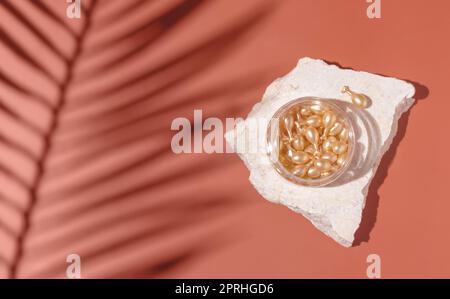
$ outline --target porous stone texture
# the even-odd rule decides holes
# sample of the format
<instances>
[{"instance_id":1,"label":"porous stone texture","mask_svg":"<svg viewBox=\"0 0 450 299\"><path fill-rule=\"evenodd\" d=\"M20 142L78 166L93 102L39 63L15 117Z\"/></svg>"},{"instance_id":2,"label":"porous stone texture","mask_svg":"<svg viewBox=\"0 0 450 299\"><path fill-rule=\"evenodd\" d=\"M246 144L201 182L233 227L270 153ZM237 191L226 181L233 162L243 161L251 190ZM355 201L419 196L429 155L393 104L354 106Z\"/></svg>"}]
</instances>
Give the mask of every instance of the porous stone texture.
<instances>
[{"instance_id":1,"label":"porous stone texture","mask_svg":"<svg viewBox=\"0 0 450 299\"><path fill-rule=\"evenodd\" d=\"M274 203L282 204L306 217L317 228L343 246L350 247L354 240L354 235L360 224L369 186L383 155L388 149L397 131L397 123L401 115L411 107L415 90L413 85L398 79L385 77L365 72L343 69L316 59L302 58L294 69L285 76L274 81L267 89L261 101L254 106L245 121L238 123L235 128L224 134L227 142L234 147L236 138L245 138L246 143L257 143L258 153L238 153L250 171L250 181L262 197ZM323 187L308 187L296 185L282 177L271 164L265 148L266 132L249 125L252 119L258 119L260 125L265 128L273 115L281 106L295 99L310 96L332 99L350 114L355 126L356 143L355 154L348 172L331 185ZM340 92L343 85L349 86L353 91L369 96L372 103L368 109L359 110L351 104L349 96Z\"/></svg>"}]
</instances>

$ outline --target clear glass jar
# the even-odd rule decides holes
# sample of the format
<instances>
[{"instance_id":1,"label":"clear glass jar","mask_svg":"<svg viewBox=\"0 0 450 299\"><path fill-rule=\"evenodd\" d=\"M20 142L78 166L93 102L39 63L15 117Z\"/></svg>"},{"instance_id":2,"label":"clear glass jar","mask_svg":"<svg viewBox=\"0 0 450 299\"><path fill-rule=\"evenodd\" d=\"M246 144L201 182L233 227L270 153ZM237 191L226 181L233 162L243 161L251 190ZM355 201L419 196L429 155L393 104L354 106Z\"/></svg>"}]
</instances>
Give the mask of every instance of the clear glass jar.
<instances>
[{"instance_id":1,"label":"clear glass jar","mask_svg":"<svg viewBox=\"0 0 450 299\"><path fill-rule=\"evenodd\" d=\"M274 168L286 179L299 185L317 187L328 185L335 181L348 170L353 157L355 145L355 137L354 126L348 114L330 99L311 97L304 97L289 102L277 110L269 123L267 130L267 152Z\"/></svg>"}]
</instances>

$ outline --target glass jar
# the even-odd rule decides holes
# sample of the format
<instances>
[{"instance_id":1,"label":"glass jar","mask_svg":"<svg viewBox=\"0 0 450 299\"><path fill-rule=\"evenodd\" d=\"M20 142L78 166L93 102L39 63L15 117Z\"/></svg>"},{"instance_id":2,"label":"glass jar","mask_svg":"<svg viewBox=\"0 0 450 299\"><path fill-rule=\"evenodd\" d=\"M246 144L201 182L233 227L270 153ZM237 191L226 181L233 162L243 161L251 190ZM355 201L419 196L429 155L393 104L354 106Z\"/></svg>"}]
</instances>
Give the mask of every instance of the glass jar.
<instances>
[{"instance_id":1,"label":"glass jar","mask_svg":"<svg viewBox=\"0 0 450 299\"><path fill-rule=\"evenodd\" d=\"M335 181L348 170L353 157L355 145L355 137L354 126L348 114L330 99L311 97L304 97L289 102L277 110L269 123L267 130L267 152L273 166L280 175L292 182L304 186L318 187L328 185Z\"/></svg>"}]
</instances>

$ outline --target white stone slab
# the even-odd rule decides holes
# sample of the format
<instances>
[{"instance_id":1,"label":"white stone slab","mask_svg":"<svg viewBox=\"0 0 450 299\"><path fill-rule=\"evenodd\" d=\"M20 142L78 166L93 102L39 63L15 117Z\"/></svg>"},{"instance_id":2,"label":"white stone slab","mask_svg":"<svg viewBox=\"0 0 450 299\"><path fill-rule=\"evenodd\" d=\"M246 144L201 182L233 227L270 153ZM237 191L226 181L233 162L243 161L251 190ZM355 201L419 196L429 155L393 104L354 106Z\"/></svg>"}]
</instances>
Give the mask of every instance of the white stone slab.
<instances>
[{"instance_id":1,"label":"white stone slab","mask_svg":"<svg viewBox=\"0 0 450 299\"><path fill-rule=\"evenodd\" d=\"M285 76L274 81L267 89L261 101L255 105L245 121L238 124L235 129L226 133L225 137L230 144L234 138L250 136L246 142L258 145L258 153L239 153L241 158L250 170L250 181L262 197L272 202L282 204L306 217L320 230L343 246L350 247L354 240L354 235L360 223L368 188L383 155L389 147L397 131L398 118L412 106L415 90L413 85L404 81L364 72L342 69L334 65L329 65L323 61L309 58L302 58L294 69ZM280 176L272 166L265 152L266 131L262 129L258 135L255 127L249 125L252 119L258 119L265 126L277 109L289 101L306 96L312 96L335 99L338 104L351 114L356 126L356 138L357 142L355 158L346 174L330 186L322 187L304 187L292 183ZM347 84L352 90L368 95L373 103L367 110L357 110L352 106L348 95L341 94L340 89Z\"/></svg>"}]
</instances>

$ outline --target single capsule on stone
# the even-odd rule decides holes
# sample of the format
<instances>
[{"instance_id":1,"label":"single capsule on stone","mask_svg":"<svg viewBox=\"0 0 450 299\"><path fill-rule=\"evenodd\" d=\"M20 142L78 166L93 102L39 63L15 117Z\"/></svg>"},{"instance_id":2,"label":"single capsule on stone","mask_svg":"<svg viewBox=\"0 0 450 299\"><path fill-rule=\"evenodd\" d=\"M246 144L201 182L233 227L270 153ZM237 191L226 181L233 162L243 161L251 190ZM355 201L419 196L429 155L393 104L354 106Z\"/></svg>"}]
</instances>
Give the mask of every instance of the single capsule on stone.
<instances>
[{"instance_id":1,"label":"single capsule on stone","mask_svg":"<svg viewBox=\"0 0 450 299\"><path fill-rule=\"evenodd\" d=\"M301 136L297 136L292 142L292 146L295 150L300 151L304 150L305 146L305 141L303 137Z\"/></svg>"},{"instance_id":2,"label":"single capsule on stone","mask_svg":"<svg viewBox=\"0 0 450 299\"><path fill-rule=\"evenodd\" d=\"M346 93L350 95L351 96L351 100L358 108L363 109L368 107L369 105L369 100L367 96L363 94L352 91L348 86L344 86L341 91L342 93Z\"/></svg>"},{"instance_id":3,"label":"single capsule on stone","mask_svg":"<svg viewBox=\"0 0 450 299\"><path fill-rule=\"evenodd\" d=\"M316 128L321 126L322 124L322 122L320 116L316 115L315 115L308 117L305 122L308 125Z\"/></svg>"},{"instance_id":4,"label":"single capsule on stone","mask_svg":"<svg viewBox=\"0 0 450 299\"><path fill-rule=\"evenodd\" d=\"M329 130L328 134L332 136L338 135L341 131L343 128L343 127L342 123L338 122L335 122L334 124Z\"/></svg>"},{"instance_id":5,"label":"single capsule on stone","mask_svg":"<svg viewBox=\"0 0 450 299\"><path fill-rule=\"evenodd\" d=\"M338 158L337 155L332 152L326 152L321 155L321 159L327 160L331 162L332 163L336 162L337 158Z\"/></svg>"},{"instance_id":6,"label":"single capsule on stone","mask_svg":"<svg viewBox=\"0 0 450 299\"><path fill-rule=\"evenodd\" d=\"M349 131L347 127L344 127L339 134L339 140L344 142L348 141L349 135Z\"/></svg>"},{"instance_id":7,"label":"single capsule on stone","mask_svg":"<svg viewBox=\"0 0 450 299\"><path fill-rule=\"evenodd\" d=\"M332 149L334 153L340 155L346 152L348 147L347 143L343 142L337 142L333 145Z\"/></svg>"},{"instance_id":8,"label":"single capsule on stone","mask_svg":"<svg viewBox=\"0 0 450 299\"><path fill-rule=\"evenodd\" d=\"M359 94L359 95L352 98L352 102L357 106L362 109L367 108L369 104L369 101L365 95Z\"/></svg>"},{"instance_id":9,"label":"single capsule on stone","mask_svg":"<svg viewBox=\"0 0 450 299\"><path fill-rule=\"evenodd\" d=\"M315 160L314 165L316 167L321 171L328 171L330 170L332 166L329 160L321 159L317 159L319 160Z\"/></svg>"},{"instance_id":10,"label":"single capsule on stone","mask_svg":"<svg viewBox=\"0 0 450 299\"><path fill-rule=\"evenodd\" d=\"M337 141L337 140L334 136L330 136L324 141L322 145L322 149L325 151L331 151L333 146Z\"/></svg>"},{"instance_id":11,"label":"single capsule on stone","mask_svg":"<svg viewBox=\"0 0 450 299\"><path fill-rule=\"evenodd\" d=\"M320 177L321 173L319 169L317 167L313 166L309 168L307 172L308 177L312 178L316 178Z\"/></svg>"},{"instance_id":12,"label":"single capsule on stone","mask_svg":"<svg viewBox=\"0 0 450 299\"><path fill-rule=\"evenodd\" d=\"M292 174L296 175L294 176L302 177L306 176L308 170L308 166L304 165L296 165L292 170Z\"/></svg>"}]
</instances>

